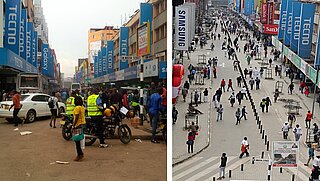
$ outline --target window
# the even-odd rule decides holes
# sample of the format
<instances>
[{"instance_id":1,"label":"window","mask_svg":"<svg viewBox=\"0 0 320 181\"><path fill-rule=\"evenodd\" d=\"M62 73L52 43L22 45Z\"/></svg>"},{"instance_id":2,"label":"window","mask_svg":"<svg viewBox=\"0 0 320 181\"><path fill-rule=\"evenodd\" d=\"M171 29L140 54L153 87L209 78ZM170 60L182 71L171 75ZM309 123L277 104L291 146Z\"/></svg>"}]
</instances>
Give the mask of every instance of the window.
<instances>
[{"instance_id":1,"label":"window","mask_svg":"<svg viewBox=\"0 0 320 181\"><path fill-rule=\"evenodd\" d=\"M49 96L41 95L36 95L34 96L33 96L31 100L37 102L48 102Z\"/></svg>"}]
</instances>

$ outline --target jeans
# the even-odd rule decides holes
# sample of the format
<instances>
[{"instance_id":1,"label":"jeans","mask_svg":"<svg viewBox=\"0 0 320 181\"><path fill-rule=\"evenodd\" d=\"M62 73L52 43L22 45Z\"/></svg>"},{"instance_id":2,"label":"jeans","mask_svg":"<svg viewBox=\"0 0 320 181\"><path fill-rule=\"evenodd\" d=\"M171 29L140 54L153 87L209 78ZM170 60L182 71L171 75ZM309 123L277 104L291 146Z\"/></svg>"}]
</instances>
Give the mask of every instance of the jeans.
<instances>
[{"instance_id":1,"label":"jeans","mask_svg":"<svg viewBox=\"0 0 320 181\"><path fill-rule=\"evenodd\" d=\"M219 119L219 117L221 121L222 119L222 113L217 113L217 122Z\"/></svg>"},{"instance_id":2,"label":"jeans","mask_svg":"<svg viewBox=\"0 0 320 181\"><path fill-rule=\"evenodd\" d=\"M20 110L20 108L18 109L14 108L13 113L13 123L14 121L15 125L19 125L17 124L21 122L21 120L18 116L18 114Z\"/></svg>"},{"instance_id":3,"label":"jeans","mask_svg":"<svg viewBox=\"0 0 320 181\"><path fill-rule=\"evenodd\" d=\"M83 150L82 152L80 141L75 141L76 145L77 156L82 156L83 154Z\"/></svg>"},{"instance_id":4,"label":"jeans","mask_svg":"<svg viewBox=\"0 0 320 181\"><path fill-rule=\"evenodd\" d=\"M295 133L295 141L299 141L301 134L299 134Z\"/></svg>"},{"instance_id":5,"label":"jeans","mask_svg":"<svg viewBox=\"0 0 320 181\"><path fill-rule=\"evenodd\" d=\"M220 167L220 177L224 177L225 175L225 167Z\"/></svg>"},{"instance_id":6,"label":"jeans","mask_svg":"<svg viewBox=\"0 0 320 181\"><path fill-rule=\"evenodd\" d=\"M193 152L193 142L195 141L192 141L192 144L188 144L188 153L190 153L190 150L192 154Z\"/></svg>"},{"instance_id":7,"label":"jeans","mask_svg":"<svg viewBox=\"0 0 320 181\"><path fill-rule=\"evenodd\" d=\"M100 116L93 116L92 118L91 116L91 121L92 119L93 123L94 121L97 127L97 135L99 139L100 143L101 144L105 144L104 139L105 139L104 135L103 131L104 132L103 120L101 119L104 117Z\"/></svg>"},{"instance_id":8,"label":"jeans","mask_svg":"<svg viewBox=\"0 0 320 181\"><path fill-rule=\"evenodd\" d=\"M283 138L286 139L287 139L288 135L288 131L283 131Z\"/></svg>"},{"instance_id":9,"label":"jeans","mask_svg":"<svg viewBox=\"0 0 320 181\"><path fill-rule=\"evenodd\" d=\"M156 132L158 124L160 117L159 113L158 113L154 115L152 115L152 140L156 140Z\"/></svg>"}]
</instances>

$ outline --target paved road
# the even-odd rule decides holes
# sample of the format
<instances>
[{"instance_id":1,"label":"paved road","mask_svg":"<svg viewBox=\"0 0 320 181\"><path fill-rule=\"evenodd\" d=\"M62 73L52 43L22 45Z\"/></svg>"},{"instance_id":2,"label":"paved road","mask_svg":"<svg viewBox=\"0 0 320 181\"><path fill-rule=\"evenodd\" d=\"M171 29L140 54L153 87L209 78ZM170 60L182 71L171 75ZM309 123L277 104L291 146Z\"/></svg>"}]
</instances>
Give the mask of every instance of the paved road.
<instances>
[{"instance_id":1,"label":"paved road","mask_svg":"<svg viewBox=\"0 0 320 181\"><path fill-rule=\"evenodd\" d=\"M49 119L42 120L29 124L24 124L23 127L19 125L19 130L14 132L14 125L7 123L4 119L0 119L0 158L1 162L0 167L0 180L31 181L39 181L50 180L54 181L71 180L135 180L139 181L143 177L144 180L154 180L163 181L167 179L166 170L166 152L167 148L164 143L158 144L153 144L148 140L142 140L142 143L133 140L127 145L122 144L119 140L108 140L109 148L103 149L98 147L98 141L93 145L84 149L85 159L81 162L77 163L73 161L76 155L75 144L71 141L65 141L62 137L60 128L53 129L49 127ZM58 160L70 162L68 165L50 164ZM33 133L25 136L20 136L19 131L28 131Z\"/></svg>"},{"instance_id":2,"label":"paved road","mask_svg":"<svg viewBox=\"0 0 320 181\"><path fill-rule=\"evenodd\" d=\"M218 123L214 121L210 130L212 134L210 147L193 158L173 168L173 180L212 180L212 176L218 177L218 170L221 152L226 152L229 158L227 170L233 170L232 179L257 179L266 180L267 168L267 162L258 162L253 166L249 158L239 159L238 155L240 151L240 143L243 136L247 136L250 143L250 154L258 158L263 150L266 155L271 153L266 152L266 148L257 128L249 102L245 100L244 105L247 105L249 118L247 121L242 121L241 126L234 126L235 120L234 116L235 108L231 108L227 100L230 93L226 93L227 95L223 94L222 100L225 110L225 116L224 121ZM270 142L278 140L282 140L281 127L287 118L286 111L282 102L277 102L270 107L270 113L261 113L261 110L258 111L268 138ZM219 66L218 77L214 82L214 91L220 83L221 78L233 78L233 81L239 74L233 71L232 66L232 61L224 58L224 52L220 51L221 42L215 40L216 53L222 66L224 62L224 67ZM272 98L274 87L277 80L285 81L276 76L274 80L268 80L262 79L261 89L251 91L256 107L260 102L262 98L268 96ZM305 142L303 137L300 143L299 167L298 180L307 180L310 172L310 168L303 165L306 161L307 155L307 149L303 142ZM274 179L289 180L292 174L297 172L295 169L284 169L284 173L280 174L275 168L272 175ZM296 94L288 96L286 92L280 98L291 98L303 101L305 105L310 105L310 100ZM237 54L243 69L247 67L244 54L242 52ZM304 115L307 109L304 105L301 112L303 117L298 118L298 123L303 124ZM259 61L252 61L252 66L260 67ZM240 165L242 162L245 166L245 171L240 171ZM240 41L240 46L243 51L244 41ZM292 132L288 137L293 140ZM211 112L211 115L215 117L215 113ZM286 91L287 84L284 88ZM305 136L305 128L303 130Z\"/></svg>"}]
</instances>

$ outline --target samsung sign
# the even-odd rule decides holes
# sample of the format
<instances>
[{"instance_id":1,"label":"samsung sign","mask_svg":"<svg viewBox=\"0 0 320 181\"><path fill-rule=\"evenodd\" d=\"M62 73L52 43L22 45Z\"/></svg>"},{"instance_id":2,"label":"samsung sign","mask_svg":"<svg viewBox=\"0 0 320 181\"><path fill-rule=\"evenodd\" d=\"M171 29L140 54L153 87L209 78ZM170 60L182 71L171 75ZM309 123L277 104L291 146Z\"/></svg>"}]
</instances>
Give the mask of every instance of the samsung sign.
<instances>
[{"instance_id":1,"label":"samsung sign","mask_svg":"<svg viewBox=\"0 0 320 181\"><path fill-rule=\"evenodd\" d=\"M43 44L42 47L42 65L41 63L42 67L42 74L47 75L49 75L48 63L49 59L49 45L47 44Z\"/></svg>"},{"instance_id":2,"label":"samsung sign","mask_svg":"<svg viewBox=\"0 0 320 181\"><path fill-rule=\"evenodd\" d=\"M190 12L188 7L187 7L180 6L176 7L176 12L175 19L176 17L175 28L176 26L175 31L175 50L188 50L188 47L190 43L189 40L189 36L188 38L190 28L189 25L189 17Z\"/></svg>"}]
</instances>

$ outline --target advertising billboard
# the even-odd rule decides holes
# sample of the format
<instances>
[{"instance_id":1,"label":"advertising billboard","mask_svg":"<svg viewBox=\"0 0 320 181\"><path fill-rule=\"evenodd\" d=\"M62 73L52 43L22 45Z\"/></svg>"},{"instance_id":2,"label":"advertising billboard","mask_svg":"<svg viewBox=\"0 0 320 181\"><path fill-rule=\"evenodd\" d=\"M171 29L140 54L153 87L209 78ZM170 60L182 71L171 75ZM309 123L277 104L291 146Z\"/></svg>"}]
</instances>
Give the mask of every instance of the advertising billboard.
<instances>
[{"instance_id":1,"label":"advertising billboard","mask_svg":"<svg viewBox=\"0 0 320 181\"><path fill-rule=\"evenodd\" d=\"M100 40L98 41L92 42L89 44L90 48L90 52L91 56L97 56L98 55L98 51L102 50L101 49L101 41Z\"/></svg>"},{"instance_id":2,"label":"advertising billboard","mask_svg":"<svg viewBox=\"0 0 320 181\"><path fill-rule=\"evenodd\" d=\"M54 78L55 72L55 62L53 54L53 50L49 48L48 64L48 75L50 78Z\"/></svg>"},{"instance_id":3,"label":"advertising billboard","mask_svg":"<svg viewBox=\"0 0 320 181\"><path fill-rule=\"evenodd\" d=\"M263 24L267 23L268 17L268 4L266 3L262 3L261 16L261 23Z\"/></svg>"},{"instance_id":4,"label":"advertising billboard","mask_svg":"<svg viewBox=\"0 0 320 181\"><path fill-rule=\"evenodd\" d=\"M114 42L112 41L107 41L107 73L110 74L108 73L113 73L114 71Z\"/></svg>"},{"instance_id":5,"label":"advertising billboard","mask_svg":"<svg viewBox=\"0 0 320 181\"><path fill-rule=\"evenodd\" d=\"M98 65L99 67L98 62L98 57L96 56L93 57L94 61L94 78L97 78L98 76Z\"/></svg>"},{"instance_id":6,"label":"advertising billboard","mask_svg":"<svg viewBox=\"0 0 320 181\"><path fill-rule=\"evenodd\" d=\"M278 25L268 24L264 24L263 27L264 27L263 32L264 34L277 35L278 33Z\"/></svg>"},{"instance_id":7,"label":"advertising billboard","mask_svg":"<svg viewBox=\"0 0 320 181\"><path fill-rule=\"evenodd\" d=\"M41 64L42 72L43 75L49 75L49 69L48 64L50 60L49 61L50 52L49 45L47 44L42 44L42 60Z\"/></svg>"},{"instance_id":8,"label":"advertising billboard","mask_svg":"<svg viewBox=\"0 0 320 181\"><path fill-rule=\"evenodd\" d=\"M273 162L272 166L275 167L297 167L298 158L299 154L299 143L294 141L273 141L272 145L272 156Z\"/></svg>"},{"instance_id":9,"label":"advertising billboard","mask_svg":"<svg viewBox=\"0 0 320 181\"><path fill-rule=\"evenodd\" d=\"M27 25L26 41L26 57L27 63L28 61L31 65L32 63L32 42L33 38L32 40L33 36L33 24L32 22L28 22Z\"/></svg>"},{"instance_id":10,"label":"advertising billboard","mask_svg":"<svg viewBox=\"0 0 320 181\"><path fill-rule=\"evenodd\" d=\"M19 43L20 29L21 9L21 0L9 0L11 1L6 1L5 8L6 15L5 18L5 47L12 51L18 55L19 55Z\"/></svg>"},{"instance_id":11,"label":"advertising billboard","mask_svg":"<svg viewBox=\"0 0 320 181\"><path fill-rule=\"evenodd\" d=\"M301 12L301 24L300 37L298 47L298 54L301 58L308 59L310 58L311 51L312 45L312 37L314 18L315 8L315 4L306 3L302 3Z\"/></svg>"},{"instance_id":12,"label":"advertising billboard","mask_svg":"<svg viewBox=\"0 0 320 181\"><path fill-rule=\"evenodd\" d=\"M150 23L148 22L137 28L137 55L138 57L143 56L149 54L150 54Z\"/></svg>"},{"instance_id":13,"label":"advertising billboard","mask_svg":"<svg viewBox=\"0 0 320 181\"><path fill-rule=\"evenodd\" d=\"M33 66L37 67L39 66L38 63L38 58L37 60L38 52L38 33L37 31L33 31L32 42L32 56L31 54L32 58L32 62Z\"/></svg>"},{"instance_id":14,"label":"advertising billboard","mask_svg":"<svg viewBox=\"0 0 320 181\"><path fill-rule=\"evenodd\" d=\"M162 79L166 79L167 77L167 61L160 61L159 64L159 78Z\"/></svg>"},{"instance_id":15,"label":"advertising billboard","mask_svg":"<svg viewBox=\"0 0 320 181\"><path fill-rule=\"evenodd\" d=\"M143 76L146 77L151 77L158 76L159 71L158 66L159 62L158 64L158 60L152 60L143 64Z\"/></svg>"},{"instance_id":16,"label":"advertising billboard","mask_svg":"<svg viewBox=\"0 0 320 181\"><path fill-rule=\"evenodd\" d=\"M107 74L107 48L106 47L102 47L101 53L102 59L102 76Z\"/></svg>"},{"instance_id":17,"label":"advertising billboard","mask_svg":"<svg viewBox=\"0 0 320 181\"><path fill-rule=\"evenodd\" d=\"M150 24L148 26L149 36L149 40L148 45L149 43L149 48L151 51L152 47L152 41L153 37L151 32L152 30L153 13L153 7L151 3L140 3L140 26L142 26L146 23Z\"/></svg>"},{"instance_id":18,"label":"advertising billboard","mask_svg":"<svg viewBox=\"0 0 320 181\"><path fill-rule=\"evenodd\" d=\"M21 13L20 28L19 45L19 54L22 58L26 60L26 38L27 34L26 36L27 28L27 11L26 9L22 9Z\"/></svg>"},{"instance_id":19,"label":"advertising billboard","mask_svg":"<svg viewBox=\"0 0 320 181\"><path fill-rule=\"evenodd\" d=\"M99 78L102 74L102 58L101 51L99 51L98 54L97 59L98 57L98 76Z\"/></svg>"},{"instance_id":20,"label":"advertising billboard","mask_svg":"<svg viewBox=\"0 0 320 181\"><path fill-rule=\"evenodd\" d=\"M286 26L284 34L284 44L288 46L290 45L291 36L292 24L292 0L287 0L287 12L288 12L286 20Z\"/></svg>"},{"instance_id":21,"label":"advertising billboard","mask_svg":"<svg viewBox=\"0 0 320 181\"><path fill-rule=\"evenodd\" d=\"M278 38L279 40L283 40L285 30L286 26L287 12L287 1L289 0L282 0L281 5L280 17L279 24L279 29Z\"/></svg>"},{"instance_id":22,"label":"advertising billboard","mask_svg":"<svg viewBox=\"0 0 320 181\"><path fill-rule=\"evenodd\" d=\"M317 36L318 34L318 39L316 47L316 51L314 64L315 68L316 66L320 66L320 59L319 61L320 57L320 29L318 29L318 33Z\"/></svg>"},{"instance_id":23,"label":"advertising billboard","mask_svg":"<svg viewBox=\"0 0 320 181\"><path fill-rule=\"evenodd\" d=\"M188 50L188 46L189 46L191 42L189 42L189 33L190 29L189 22L190 9L188 7L184 6L178 6L176 7L175 26L175 50Z\"/></svg>"},{"instance_id":24,"label":"advertising billboard","mask_svg":"<svg viewBox=\"0 0 320 181\"><path fill-rule=\"evenodd\" d=\"M129 52L128 39L129 41L129 28L127 27L120 27L120 36L119 40L120 42L119 51L120 61L119 68L120 70L128 68L128 60L120 58L123 56L127 56Z\"/></svg>"},{"instance_id":25,"label":"advertising billboard","mask_svg":"<svg viewBox=\"0 0 320 181\"><path fill-rule=\"evenodd\" d=\"M298 48L298 44L300 37L301 18L301 2L293 2L293 8L292 21L292 25L290 47L292 51L297 52Z\"/></svg>"},{"instance_id":26,"label":"advertising billboard","mask_svg":"<svg viewBox=\"0 0 320 181\"><path fill-rule=\"evenodd\" d=\"M274 20L274 3L273 2L269 2L268 5L268 13L269 11L268 16L268 24L273 24Z\"/></svg>"}]
</instances>

